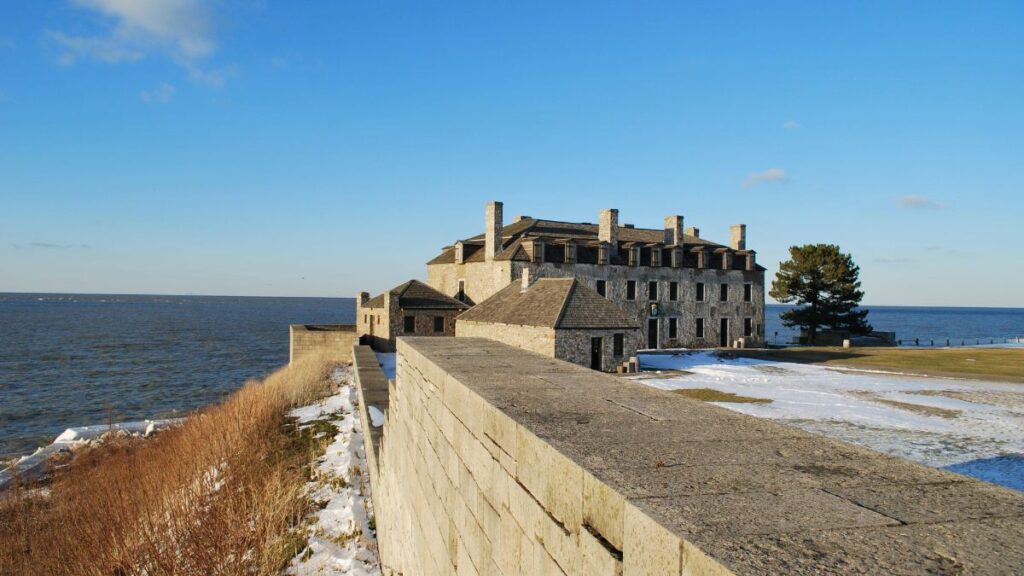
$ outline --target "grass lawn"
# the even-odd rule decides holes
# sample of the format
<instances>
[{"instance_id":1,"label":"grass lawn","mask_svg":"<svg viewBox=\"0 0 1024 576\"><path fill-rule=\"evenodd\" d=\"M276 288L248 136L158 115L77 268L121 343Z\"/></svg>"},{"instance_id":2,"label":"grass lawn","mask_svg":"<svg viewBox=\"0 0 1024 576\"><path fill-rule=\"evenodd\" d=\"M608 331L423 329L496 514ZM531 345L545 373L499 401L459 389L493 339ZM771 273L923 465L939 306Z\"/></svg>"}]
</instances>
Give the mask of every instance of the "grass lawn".
<instances>
[{"instance_id":1,"label":"grass lawn","mask_svg":"<svg viewBox=\"0 0 1024 576\"><path fill-rule=\"evenodd\" d=\"M724 392L709 388L701 388L697 389L676 389L671 392L692 399L710 402L756 403L772 403L771 399L751 397Z\"/></svg>"},{"instance_id":2,"label":"grass lawn","mask_svg":"<svg viewBox=\"0 0 1024 576\"><path fill-rule=\"evenodd\" d=\"M841 366L855 368L886 370L934 376L943 376L995 380L1024 383L1024 349L966 348L938 349L872 348L802 347L777 350L738 350L726 352L735 356L787 362L806 363Z\"/></svg>"}]
</instances>

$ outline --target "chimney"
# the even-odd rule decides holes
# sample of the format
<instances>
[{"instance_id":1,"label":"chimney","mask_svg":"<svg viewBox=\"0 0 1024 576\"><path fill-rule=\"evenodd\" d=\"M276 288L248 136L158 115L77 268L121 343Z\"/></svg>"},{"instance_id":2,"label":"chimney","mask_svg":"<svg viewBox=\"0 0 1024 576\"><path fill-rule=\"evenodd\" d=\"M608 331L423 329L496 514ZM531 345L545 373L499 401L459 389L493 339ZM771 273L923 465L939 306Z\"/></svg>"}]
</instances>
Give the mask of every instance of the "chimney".
<instances>
[{"instance_id":1,"label":"chimney","mask_svg":"<svg viewBox=\"0 0 1024 576\"><path fill-rule=\"evenodd\" d=\"M665 237L664 244L669 247L677 246L682 247L684 243L683 232L683 216L678 215L666 216L664 220Z\"/></svg>"},{"instance_id":2,"label":"chimney","mask_svg":"<svg viewBox=\"0 0 1024 576\"><path fill-rule=\"evenodd\" d=\"M527 215L518 215L513 217L512 221L513 223L517 223L521 221L526 219L530 219L531 217Z\"/></svg>"},{"instance_id":3,"label":"chimney","mask_svg":"<svg viewBox=\"0 0 1024 576\"><path fill-rule=\"evenodd\" d=\"M522 271L521 276L521 292L526 292L532 283L530 271L529 267L525 267Z\"/></svg>"},{"instance_id":4,"label":"chimney","mask_svg":"<svg viewBox=\"0 0 1024 576\"><path fill-rule=\"evenodd\" d=\"M455 243L454 251L455 251L454 259L456 264L463 264L465 260L465 256L464 245L461 240Z\"/></svg>"},{"instance_id":5,"label":"chimney","mask_svg":"<svg viewBox=\"0 0 1024 576\"><path fill-rule=\"evenodd\" d=\"M503 206L501 202L492 201L487 203L486 208L485 249L485 257L486 261L493 261L495 256L500 253L502 246Z\"/></svg>"},{"instance_id":6,"label":"chimney","mask_svg":"<svg viewBox=\"0 0 1024 576\"><path fill-rule=\"evenodd\" d=\"M692 236L696 238L700 237L700 229L692 226L685 230L686 235Z\"/></svg>"},{"instance_id":7,"label":"chimney","mask_svg":"<svg viewBox=\"0 0 1024 576\"><path fill-rule=\"evenodd\" d=\"M738 224L730 226L730 247L735 250L746 250L746 224Z\"/></svg>"},{"instance_id":8,"label":"chimney","mask_svg":"<svg viewBox=\"0 0 1024 576\"><path fill-rule=\"evenodd\" d=\"M618 253L618 209L606 209L601 211L599 222L599 241L609 243L609 256L614 258Z\"/></svg>"},{"instance_id":9,"label":"chimney","mask_svg":"<svg viewBox=\"0 0 1024 576\"><path fill-rule=\"evenodd\" d=\"M368 292L359 292L357 297L357 301L360 307L364 306L369 301L370 297Z\"/></svg>"}]
</instances>

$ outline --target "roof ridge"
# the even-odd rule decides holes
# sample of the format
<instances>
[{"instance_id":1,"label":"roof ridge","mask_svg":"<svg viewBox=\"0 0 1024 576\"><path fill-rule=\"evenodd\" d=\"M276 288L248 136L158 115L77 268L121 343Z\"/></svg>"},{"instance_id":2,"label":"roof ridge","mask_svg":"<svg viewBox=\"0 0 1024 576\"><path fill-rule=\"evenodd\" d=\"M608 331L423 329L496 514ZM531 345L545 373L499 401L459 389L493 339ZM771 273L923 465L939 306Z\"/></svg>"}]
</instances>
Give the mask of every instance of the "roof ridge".
<instances>
[{"instance_id":1,"label":"roof ridge","mask_svg":"<svg viewBox=\"0 0 1024 576\"><path fill-rule=\"evenodd\" d=\"M571 277L572 282L567 292L553 326L557 328L560 326L568 308L568 304L570 299L576 290L577 282L575 277Z\"/></svg>"}]
</instances>

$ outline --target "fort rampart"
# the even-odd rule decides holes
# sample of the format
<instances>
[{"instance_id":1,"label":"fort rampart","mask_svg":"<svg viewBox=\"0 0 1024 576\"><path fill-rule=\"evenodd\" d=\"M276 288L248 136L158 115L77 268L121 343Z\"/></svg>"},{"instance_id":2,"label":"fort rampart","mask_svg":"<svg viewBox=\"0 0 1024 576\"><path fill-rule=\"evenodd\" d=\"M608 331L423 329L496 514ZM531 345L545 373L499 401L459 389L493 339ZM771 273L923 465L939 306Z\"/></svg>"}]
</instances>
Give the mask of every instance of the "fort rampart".
<instances>
[{"instance_id":1,"label":"fort rampart","mask_svg":"<svg viewBox=\"0 0 1024 576\"><path fill-rule=\"evenodd\" d=\"M337 351L342 357L346 359L356 341L355 325L319 324L295 324L290 326L289 362L293 362L305 354L315 351L328 348Z\"/></svg>"},{"instance_id":2,"label":"fort rampart","mask_svg":"<svg viewBox=\"0 0 1024 576\"><path fill-rule=\"evenodd\" d=\"M386 574L614 575L619 574L805 574L1012 573L1024 564L1024 495L1019 493L709 405L487 340L472 338L400 338L395 381L385 379L368 347L355 347L354 358L364 424L380 555ZM371 425L370 406L387 414L382 427Z\"/></svg>"}]
</instances>

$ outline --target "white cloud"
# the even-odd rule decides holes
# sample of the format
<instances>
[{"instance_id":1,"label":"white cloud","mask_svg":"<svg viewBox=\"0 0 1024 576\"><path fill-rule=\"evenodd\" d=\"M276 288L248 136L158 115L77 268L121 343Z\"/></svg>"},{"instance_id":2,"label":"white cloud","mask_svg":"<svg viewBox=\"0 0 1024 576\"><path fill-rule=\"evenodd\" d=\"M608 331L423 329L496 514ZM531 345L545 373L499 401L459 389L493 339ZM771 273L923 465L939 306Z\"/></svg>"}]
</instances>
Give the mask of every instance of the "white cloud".
<instances>
[{"instance_id":1,"label":"white cloud","mask_svg":"<svg viewBox=\"0 0 1024 576\"><path fill-rule=\"evenodd\" d=\"M77 7L100 14L110 22L109 30L99 35L72 35L57 31L50 31L47 36L64 50L58 60L63 65L70 65L81 59L91 59L113 64L138 61L152 54L163 55L185 70L194 81L214 85L221 85L228 74L222 71L208 71L201 63L216 52L217 47L213 32L212 17L206 6L197 0L69 0Z\"/></svg>"},{"instance_id":2,"label":"white cloud","mask_svg":"<svg viewBox=\"0 0 1024 576\"><path fill-rule=\"evenodd\" d=\"M925 196L915 195L905 195L896 199L896 201L900 206L917 209L937 209L947 207L944 203L931 199Z\"/></svg>"},{"instance_id":3,"label":"white cloud","mask_svg":"<svg viewBox=\"0 0 1024 576\"><path fill-rule=\"evenodd\" d=\"M782 124L782 128L786 130L798 130L801 126L799 123L793 120L789 120Z\"/></svg>"},{"instance_id":4,"label":"white cloud","mask_svg":"<svg viewBox=\"0 0 1024 576\"><path fill-rule=\"evenodd\" d=\"M151 90L141 92L140 97L144 102L155 103L168 103L173 97L176 90L172 84L166 83L162 83Z\"/></svg>"},{"instance_id":5,"label":"white cloud","mask_svg":"<svg viewBox=\"0 0 1024 576\"><path fill-rule=\"evenodd\" d=\"M744 188L748 188L765 183L780 182L786 181L788 177L785 171L780 168L771 168L764 171L749 174L742 184Z\"/></svg>"}]
</instances>

